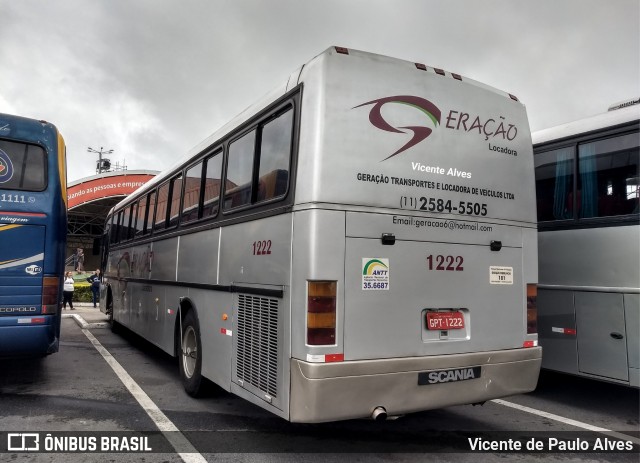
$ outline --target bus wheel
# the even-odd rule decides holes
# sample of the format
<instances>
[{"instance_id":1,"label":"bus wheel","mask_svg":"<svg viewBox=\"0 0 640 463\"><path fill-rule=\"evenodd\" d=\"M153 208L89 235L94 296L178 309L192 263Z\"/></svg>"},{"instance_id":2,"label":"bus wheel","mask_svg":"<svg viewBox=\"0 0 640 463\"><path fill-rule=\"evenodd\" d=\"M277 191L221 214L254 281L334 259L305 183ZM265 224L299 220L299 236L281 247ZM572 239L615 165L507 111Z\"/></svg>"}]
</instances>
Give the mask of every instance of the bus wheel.
<instances>
[{"instance_id":1,"label":"bus wheel","mask_svg":"<svg viewBox=\"0 0 640 463\"><path fill-rule=\"evenodd\" d=\"M201 375L202 357L200 333L198 323L193 311L189 311L184 318L182 324L182 335L180 343L181 348L178 352L179 358L180 373L185 391L191 396L195 397L199 396L203 389L203 379Z\"/></svg>"}]
</instances>

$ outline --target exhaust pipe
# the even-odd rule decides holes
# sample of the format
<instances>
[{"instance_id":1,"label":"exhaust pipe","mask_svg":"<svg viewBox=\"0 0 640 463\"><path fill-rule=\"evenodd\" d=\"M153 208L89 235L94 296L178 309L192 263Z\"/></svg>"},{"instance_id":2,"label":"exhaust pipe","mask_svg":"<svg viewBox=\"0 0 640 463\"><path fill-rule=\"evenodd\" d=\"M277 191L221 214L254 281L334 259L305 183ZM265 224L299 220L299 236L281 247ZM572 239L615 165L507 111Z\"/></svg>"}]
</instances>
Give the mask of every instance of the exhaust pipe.
<instances>
[{"instance_id":1,"label":"exhaust pipe","mask_svg":"<svg viewBox=\"0 0 640 463\"><path fill-rule=\"evenodd\" d=\"M387 419L387 412L385 408L380 406L377 406L373 411L370 418L376 421L383 421Z\"/></svg>"}]
</instances>

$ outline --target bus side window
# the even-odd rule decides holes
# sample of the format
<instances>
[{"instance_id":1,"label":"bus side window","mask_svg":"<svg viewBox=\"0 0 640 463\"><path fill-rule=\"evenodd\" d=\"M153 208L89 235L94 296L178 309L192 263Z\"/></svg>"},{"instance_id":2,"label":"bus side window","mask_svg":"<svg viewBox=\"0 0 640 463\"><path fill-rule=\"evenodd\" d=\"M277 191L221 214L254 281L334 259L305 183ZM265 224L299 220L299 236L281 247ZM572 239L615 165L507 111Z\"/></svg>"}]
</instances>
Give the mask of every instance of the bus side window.
<instances>
[{"instance_id":1,"label":"bus side window","mask_svg":"<svg viewBox=\"0 0 640 463\"><path fill-rule=\"evenodd\" d=\"M224 202L224 209L227 210L245 205L250 204L251 200L251 186L254 156L256 133L255 129L230 144L227 163L227 167Z\"/></svg>"},{"instance_id":2,"label":"bus side window","mask_svg":"<svg viewBox=\"0 0 640 463\"><path fill-rule=\"evenodd\" d=\"M155 216L156 207L156 190L150 192L148 196L148 206L147 219L145 222L145 226L143 231L143 235L150 234L152 230Z\"/></svg>"},{"instance_id":3,"label":"bus side window","mask_svg":"<svg viewBox=\"0 0 640 463\"><path fill-rule=\"evenodd\" d=\"M257 201L264 201L283 196L287 193L292 142L293 116L293 110L289 109L263 126L260 151L260 160Z\"/></svg>"},{"instance_id":4,"label":"bus side window","mask_svg":"<svg viewBox=\"0 0 640 463\"><path fill-rule=\"evenodd\" d=\"M147 206L149 196L144 196L138 201L137 216L135 232L135 237L141 236L143 233L146 220L146 216Z\"/></svg>"},{"instance_id":5,"label":"bus side window","mask_svg":"<svg viewBox=\"0 0 640 463\"><path fill-rule=\"evenodd\" d=\"M131 210L129 206L123 210L123 220L120 226L119 242L123 242L128 239L129 225L130 227Z\"/></svg>"},{"instance_id":6,"label":"bus side window","mask_svg":"<svg viewBox=\"0 0 640 463\"><path fill-rule=\"evenodd\" d=\"M217 215L219 208L219 200L221 188L222 176L222 152L220 151L206 159L203 208L202 217L213 217Z\"/></svg>"},{"instance_id":7,"label":"bus side window","mask_svg":"<svg viewBox=\"0 0 640 463\"><path fill-rule=\"evenodd\" d=\"M155 223L153 229L155 231L164 229L166 227L168 210L170 205L169 202L169 189L170 185L169 182L165 182L162 186L159 187L156 202Z\"/></svg>"},{"instance_id":8,"label":"bus side window","mask_svg":"<svg viewBox=\"0 0 640 463\"><path fill-rule=\"evenodd\" d=\"M127 235L127 239L133 239L135 235L136 223L137 216L138 212L138 202L131 204L130 209L130 224Z\"/></svg>"},{"instance_id":9,"label":"bus side window","mask_svg":"<svg viewBox=\"0 0 640 463\"><path fill-rule=\"evenodd\" d=\"M114 243L117 243L121 241L121 232L123 220L123 216L124 212L123 210L120 210L117 215L117 218L115 223L114 238Z\"/></svg>"},{"instance_id":10,"label":"bus side window","mask_svg":"<svg viewBox=\"0 0 640 463\"><path fill-rule=\"evenodd\" d=\"M539 221L565 220L573 218L573 182L574 160L574 146L538 153L534 156L535 168L538 216Z\"/></svg>"},{"instance_id":11,"label":"bus side window","mask_svg":"<svg viewBox=\"0 0 640 463\"><path fill-rule=\"evenodd\" d=\"M109 231L110 237L110 243L113 244L117 243L118 227L118 214L116 213L115 212L111 218L111 226Z\"/></svg>"},{"instance_id":12,"label":"bus side window","mask_svg":"<svg viewBox=\"0 0 640 463\"><path fill-rule=\"evenodd\" d=\"M201 162L193 166L186 171L182 212L181 222L183 223L194 220L199 218L200 201L202 180L202 169L203 163Z\"/></svg>"},{"instance_id":13,"label":"bus side window","mask_svg":"<svg viewBox=\"0 0 640 463\"><path fill-rule=\"evenodd\" d=\"M578 210L580 218L604 217L631 214L636 210L638 203L638 191L637 187L639 172L638 168L639 160L638 133L633 133L582 144L578 145L578 163L579 169L578 186L579 190L578 203Z\"/></svg>"},{"instance_id":14,"label":"bus side window","mask_svg":"<svg viewBox=\"0 0 640 463\"><path fill-rule=\"evenodd\" d=\"M170 190L171 198L169 205L169 222L167 227L172 227L177 225L180 214L180 203L182 192L183 177L181 173L171 180L171 186Z\"/></svg>"}]
</instances>

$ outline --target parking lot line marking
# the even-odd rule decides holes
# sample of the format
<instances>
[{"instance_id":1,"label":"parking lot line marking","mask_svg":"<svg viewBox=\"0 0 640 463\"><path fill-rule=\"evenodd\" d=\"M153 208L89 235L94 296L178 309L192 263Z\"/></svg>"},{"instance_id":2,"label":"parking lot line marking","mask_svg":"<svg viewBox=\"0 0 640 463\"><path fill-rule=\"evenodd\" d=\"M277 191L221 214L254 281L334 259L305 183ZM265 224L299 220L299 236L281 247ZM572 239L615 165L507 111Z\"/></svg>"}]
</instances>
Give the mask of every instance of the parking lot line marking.
<instances>
[{"instance_id":1,"label":"parking lot line marking","mask_svg":"<svg viewBox=\"0 0 640 463\"><path fill-rule=\"evenodd\" d=\"M617 432L611 430L575 420L539 410L500 399L493 399L491 402L508 407L546 418L572 426L584 429L590 431L600 433L619 439L633 442L638 445L640 445L640 439L623 433Z\"/></svg>"},{"instance_id":2,"label":"parking lot line marking","mask_svg":"<svg viewBox=\"0 0 640 463\"><path fill-rule=\"evenodd\" d=\"M156 405L144 391L101 343L95 337L91 332L86 329L82 329L82 331L140 405L174 448L182 460L186 463L206 463L207 460L199 453L182 433L173 423Z\"/></svg>"}]
</instances>

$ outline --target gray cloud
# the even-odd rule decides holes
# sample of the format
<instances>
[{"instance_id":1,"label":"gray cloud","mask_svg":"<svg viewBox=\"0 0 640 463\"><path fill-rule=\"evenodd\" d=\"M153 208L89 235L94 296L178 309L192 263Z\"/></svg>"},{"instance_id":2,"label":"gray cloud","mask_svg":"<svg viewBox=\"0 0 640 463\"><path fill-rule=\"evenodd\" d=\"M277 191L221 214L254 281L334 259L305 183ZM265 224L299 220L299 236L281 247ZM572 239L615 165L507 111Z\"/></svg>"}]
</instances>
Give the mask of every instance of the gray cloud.
<instances>
[{"instance_id":1,"label":"gray cloud","mask_svg":"<svg viewBox=\"0 0 640 463\"><path fill-rule=\"evenodd\" d=\"M640 3L636 0L541 0L534 2L519 0L414 0L306 0L234 1L108 0L7 1L2 2L3 26L0 30L0 111L49 120L59 126L67 141L70 180L94 174L94 156L86 152L86 146L114 148L113 160L125 160L130 168L162 169L283 80L288 74L330 45L340 45L416 61L450 70L515 94L527 105L530 123L534 130L604 111L613 102L640 95Z\"/></svg>"}]
</instances>

